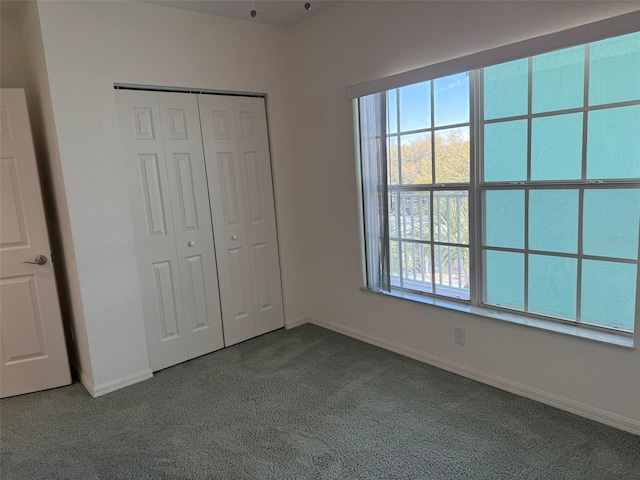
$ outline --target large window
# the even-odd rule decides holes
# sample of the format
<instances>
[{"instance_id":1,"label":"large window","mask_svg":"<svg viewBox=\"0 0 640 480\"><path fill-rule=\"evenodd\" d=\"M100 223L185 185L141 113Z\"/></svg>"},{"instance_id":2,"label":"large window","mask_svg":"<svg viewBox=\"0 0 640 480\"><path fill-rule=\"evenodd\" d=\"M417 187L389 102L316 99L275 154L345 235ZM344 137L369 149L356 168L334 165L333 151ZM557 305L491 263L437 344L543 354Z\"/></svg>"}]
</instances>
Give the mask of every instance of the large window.
<instances>
[{"instance_id":1,"label":"large window","mask_svg":"<svg viewBox=\"0 0 640 480\"><path fill-rule=\"evenodd\" d=\"M454 299L474 305L625 332L634 332L638 272L638 242L640 219L640 33L634 33L398 88L380 94L383 125L375 138L384 139L382 148L363 149L362 163L383 162L386 166L384 191L386 218L381 224L387 231L367 238L384 242L379 261L387 262L388 290ZM365 193L365 210L372 207ZM367 169L363 167L363 186L366 182Z\"/></svg>"}]
</instances>

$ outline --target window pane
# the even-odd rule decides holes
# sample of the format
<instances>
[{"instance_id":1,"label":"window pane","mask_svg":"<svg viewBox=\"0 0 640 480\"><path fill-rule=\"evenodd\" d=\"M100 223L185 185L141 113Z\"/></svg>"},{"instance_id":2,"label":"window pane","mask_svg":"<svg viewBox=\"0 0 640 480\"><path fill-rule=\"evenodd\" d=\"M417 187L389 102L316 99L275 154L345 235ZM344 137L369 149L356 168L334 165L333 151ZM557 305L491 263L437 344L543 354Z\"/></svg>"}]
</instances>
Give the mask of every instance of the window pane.
<instances>
[{"instance_id":1,"label":"window pane","mask_svg":"<svg viewBox=\"0 0 640 480\"><path fill-rule=\"evenodd\" d=\"M435 278L436 294L466 300L470 299L469 288L469 249L465 247L452 247L435 245Z\"/></svg>"},{"instance_id":2,"label":"window pane","mask_svg":"<svg viewBox=\"0 0 640 480\"><path fill-rule=\"evenodd\" d=\"M524 248L524 191L518 190L509 190L501 191L491 190L485 192L485 220L484 231L485 245L489 246L513 248Z\"/></svg>"},{"instance_id":3,"label":"window pane","mask_svg":"<svg viewBox=\"0 0 640 480\"><path fill-rule=\"evenodd\" d=\"M470 183L470 140L469 127L436 131L435 132L436 183Z\"/></svg>"},{"instance_id":4,"label":"window pane","mask_svg":"<svg viewBox=\"0 0 640 480\"><path fill-rule=\"evenodd\" d=\"M582 139L583 113L534 118L532 122L531 180L555 180L580 179L582 174Z\"/></svg>"},{"instance_id":5,"label":"window pane","mask_svg":"<svg viewBox=\"0 0 640 480\"><path fill-rule=\"evenodd\" d=\"M579 196L578 190L532 190L529 194L529 248L533 250L539 250L552 252L577 253L578 240Z\"/></svg>"},{"instance_id":6,"label":"window pane","mask_svg":"<svg viewBox=\"0 0 640 480\"><path fill-rule=\"evenodd\" d=\"M469 82L468 73L463 73L438 79L434 81L435 121L435 125L439 126L465 123L469 123Z\"/></svg>"},{"instance_id":7,"label":"window pane","mask_svg":"<svg viewBox=\"0 0 640 480\"><path fill-rule=\"evenodd\" d=\"M527 179L527 120L522 120L489 124L485 125L484 166L484 178L486 182L499 181L521 181Z\"/></svg>"},{"instance_id":8,"label":"window pane","mask_svg":"<svg viewBox=\"0 0 640 480\"><path fill-rule=\"evenodd\" d=\"M469 244L469 214L468 191L438 191L434 193L434 201L435 205L434 214L434 230L435 240L440 242Z\"/></svg>"},{"instance_id":9,"label":"window pane","mask_svg":"<svg viewBox=\"0 0 640 480\"><path fill-rule=\"evenodd\" d=\"M493 305L523 310L524 306L524 255L520 253L516 253L486 250L485 253L485 303Z\"/></svg>"},{"instance_id":10,"label":"window pane","mask_svg":"<svg viewBox=\"0 0 640 480\"><path fill-rule=\"evenodd\" d=\"M488 67L483 70L484 80L484 119L493 119L526 114L528 109L528 58Z\"/></svg>"},{"instance_id":11,"label":"window pane","mask_svg":"<svg viewBox=\"0 0 640 480\"><path fill-rule=\"evenodd\" d=\"M577 278L577 260L573 258L568 258L538 255L529 255L529 283L528 310L531 312L574 320L576 316Z\"/></svg>"},{"instance_id":12,"label":"window pane","mask_svg":"<svg viewBox=\"0 0 640 480\"><path fill-rule=\"evenodd\" d=\"M592 43L590 49L589 105L594 105L640 99L640 39L640 32L630 34Z\"/></svg>"},{"instance_id":13,"label":"window pane","mask_svg":"<svg viewBox=\"0 0 640 480\"><path fill-rule=\"evenodd\" d=\"M401 156L402 184L417 184L432 183L432 169L431 134L421 133L419 134L401 135Z\"/></svg>"},{"instance_id":14,"label":"window pane","mask_svg":"<svg viewBox=\"0 0 640 480\"><path fill-rule=\"evenodd\" d=\"M430 240L430 192L400 192L402 218L401 221L401 232L402 238L411 239Z\"/></svg>"},{"instance_id":15,"label":"window pane","mask_svg":"<svg viewBox=\"0 0 640 480\"><path fill-rule=\"evenodd\" d=\"M395 241L390 241L390 272L393 285L399 285L400 269L399 246L399 242Z\"/></svg>"},{"instance_id":16,"label":"window pane","mask_svg":"<svg viewBox=\"0 0 640 480\"><path fill-rule=\"evenodd\" d=\"M398 140L396 136L388 137L387 149L388 169L387 176L387 180L389 185L399 185L399 173L398 150Z\"/></svg>"},{"instance_id":17,"label":"window pane","mask_svg":"<svg viewBox=\"0 0 640 480\"><path fill-rule=\"evenodd\" d=\"M398 114L397 109L397 102L398 90L395 89L387 91L387 133L397 133L397 118Z\"/></svg>"},{"instance_id":18,"label":"window pane","mask_svg":"<svg viewBox=\"0 0 640 480\"><path fill-rule=\"evenodd\" d=\"M589 112L588 125L587 168L587 177L591 179L598 178L608 179L613 178L640 178L640 105L617 108L599 110ZM636 81L640 82L640 77Z\"/></svg>"},{"instance_id":19,"label":"window pane","mask_svg":"<svg viewBox=\"0 0 640 480\"><path fill-rule=\"evenodd\" d=\"M431 267L430 246L424 244L409 242L402 242L403 262L403 287L428 293L432 293L431 274Z\"/></svg>"},{"instance_id":20,"label":"window pane","mask_svg":"<svg viewBox=\"0 0 640 480\"><path fill-rule=\"evenodd\" d=\"M532 107L533 113L537 113L572 108L582 107L584 103L584 72L585 46L580 46L561 50L533 57L532 82Z\"/></svg>"},{"instance_id":21,"label":"window pane","mask_svg":"<svg viewBox=\"0 0 640 480\"><path fill-rule=\"evenodd\" d=\"M583 249L585 254L590 255L605 256L621 258L636 259L638 252L638 227L640 219L640 190L636 189L604 190L586 190L584 194L584 206Z\"/></svg>"},{"instance_id":22,"label":"window pane","mask_svg":"<svg viewBox=\"0 0 640 480\"><path fill-rule=\"evenodd\" d=\"M399 239L399 229L400 221L398 209L398 194L394 192L388 195L388 211L389 237L392 239Z\"/></svg>"},{"instance_id":23,"label":"window pane","mask_svg":"<svg viewBox=\"0 0 640 480\"><path fill-rule=\"evenodd\" d=\"M401 131L409 131L427 128L431 126L431 102L430 81L408 86L399 89L400 103L400 125Z\"/></svg>"},{"instance_id":24,"label":"window pane","mask_svg":"<svg viewBox=\"0 0 640 480\"><path fill-rule=\"evenodd\" d=\"M637 265L600 261L584 260L582 268L581 317L582 322L629 331L633 331L637 274Z\"/></svg>"}]
</instances>

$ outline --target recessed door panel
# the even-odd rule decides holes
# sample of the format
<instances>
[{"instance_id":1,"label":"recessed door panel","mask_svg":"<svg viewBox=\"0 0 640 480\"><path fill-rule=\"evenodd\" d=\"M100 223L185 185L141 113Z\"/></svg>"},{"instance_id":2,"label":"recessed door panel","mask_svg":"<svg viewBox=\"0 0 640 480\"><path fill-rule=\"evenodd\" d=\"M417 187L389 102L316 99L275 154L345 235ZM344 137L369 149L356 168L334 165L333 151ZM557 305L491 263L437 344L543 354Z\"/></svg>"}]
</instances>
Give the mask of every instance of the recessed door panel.
<instances>
[{"instance_id":1,"label":"recessed door panel","mask_svg":"<svg viewBox=\"0 0 640 480\"><path fill-rule=\"evenodd\" d=\"M157 235L167 235L166 224L166 220L161 190L159 170L157 156L153 154L146 154L144 155L139 155L141 170L142 187L144 194L146 210L147 223L150 236Z\"/></svg>"},{"instance_id":2,"label":"recessed door panel","mask_svg":"<svg viewBox=\"0 0 640 480\"><path fill-rule=\"evenodd\" d=\"M23 205L23 200L18 177L17 161L15 157L9 157L0 159L0 199L2 207L2 214L0 217L0 242L1 248L18 247L28 245L27 221Z\"/></svg>"},{"instance_id":3,"label":"recessed door panel","mask_svg":"<svg viewBox=\"0 0 640 480\"><path fill-rule=\"evenodd\" d=\"M207 305L206 284L204 275L205 269L203 264L201 255L197 255L185 258L189 273L190 287L188 291L192 294L190 300L194 307L195 316L193 324L193 332L210 326L210 320Z\"/></svg>"},{"instance_id":4,"label":"recessed door panel","mask_svg":"<svg viewBox=\"0 0 640 480\"><path fill-rule=\"evenodd\" d=\"M135 132L134 133L136 139L141 140L151 140L155 139L153 123L152 112L152 108L133 108L132 111L134 119Z\"/></svg>"},{"instance_id":5,"label":"recessed door panel","mask_svg":"<svg viewBox=\"0 0 640 480\"><path fill-rule=\"evenodd\" d=\"M9 115L9 111L7 106L0 106L0 141L5 142L11 142L13 139L11 123Z\"/></svg>"},{"instance_id":6,"label":"recessed door panel","mask_svg":"<svg viewBox=\"0 0 640 480\"><path fill-rule=\"evenodd\" d=\"M187 152L186 154L173 154L173 158L176 166L178 193L181 209L180 208L181 217L180 225L183 231L191 231L198 230L197 212L197 208L194 187L194 182L190 156Z\"/></svg>"},{"instance_id":7,"label":"recessed door panel","mask_svg":"<svg viewBox=\"0 0 640 480\"><path fill-rule=\"evenodd\" d=\"M238 224L238 193L236 187L237 181L235 177L233 161L233 154L229 152L217 153L220 185L223 215L225 225L228 226Z\"/></svg>"},{"instance_id":8,"label":"recessed door panel","mask_svg":"<svg viewBox=\"0 0 640 480\"><path fill-rule=\"evenodd\" d=\"M246 176L246 180L248 199L248 207L249 213L248 217L251 222L259 222L264 221L264 218L262 208L262 194L261 189L265 187L260 183L259 161L258 152L250 151L249 152L245 152L244 157Z\"/></svg>"},{"instance_id":9,"label":"recessed door panel","mask_svg":"<svg viewBox=\"0 0 640 480\"><path fill-rule=\"evenodd\" d=\"M169 136L169 139L174 140L185 140L188 138L187 133L187 127L186 123L185 110L180 108L167 108Z\"/></svg>"},{"instance_id":10,"label":"recessed door panel","mask_svg":"<svg viewBox=\"0 0 640 480\"><path fill-rule=\"evenodd\" d=\"M0 284L4 295L13 301L9 303L2 302L0 309L2 319L20 319L20 322L2 322L1 331L3 343L2 348L2 362L5 366L14 363L46 356L46 349L44 335L43 318L40 311L40 306L35 285L35 276L31 275L2 279Z\"/></svg>"},{"instance_id":11,"label":"recessed door panel","mask_svg":"<svg viewBox=\"0 0 640 480\"><path fill-rule=\"evenodd\" d=\"M249 315L247 306L252 304L246 295L249 290L247 284L246 265L244 259L245 256L242 248L235 248L228 251L228 261L229 271L232 288L231 288L234 310L234 320L239 320L245 318Z\"/></svg>"},{"instance_id":12,"label":"recessed door panel","mask_svg":"<svg viewBox=\"0 0 640 480\"><path fill-rule=\"evenodd\" d=\"M167 341L180 335L178 324L178 314L176 306L176 295L174 285L174 278L170 261L156 263L153 265L154 273L155 289L158 311L158 317L162 333L161 341Z\"/></svg>"},{"instance_id":13,"label":"recessed door panel","mask_svg":"<svg viewBox=\"0 0 640 480\"><path fill-rule=\"evenodd\" d=\"M258 302L257 306L260 311L264 311L273 308L271 298L269 276L269 264L268 259L269 255L268 246L266 243L261 243L254 246L254 270L253 275L256 280Z\"/></svg>"}]
</instances>

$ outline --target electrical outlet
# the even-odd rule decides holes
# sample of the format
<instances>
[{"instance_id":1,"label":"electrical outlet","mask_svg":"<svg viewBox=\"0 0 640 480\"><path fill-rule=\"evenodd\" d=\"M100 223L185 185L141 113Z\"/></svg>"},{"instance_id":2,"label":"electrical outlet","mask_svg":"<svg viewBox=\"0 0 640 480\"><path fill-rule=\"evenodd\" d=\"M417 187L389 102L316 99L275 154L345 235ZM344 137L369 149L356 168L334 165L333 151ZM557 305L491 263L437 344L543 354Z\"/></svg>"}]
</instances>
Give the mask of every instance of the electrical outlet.
<instances>
[{"instance_id":1,"label":"electrical outlet","mask_svg":"<svg viewBox=\"0 0 640 480\"><path fill-rule=\"evenodd\" d=\"M460 327L455 327L455 342L456 344L465 345L466 343L465 333L465 329Z\"/></svg>"}]
</instances>

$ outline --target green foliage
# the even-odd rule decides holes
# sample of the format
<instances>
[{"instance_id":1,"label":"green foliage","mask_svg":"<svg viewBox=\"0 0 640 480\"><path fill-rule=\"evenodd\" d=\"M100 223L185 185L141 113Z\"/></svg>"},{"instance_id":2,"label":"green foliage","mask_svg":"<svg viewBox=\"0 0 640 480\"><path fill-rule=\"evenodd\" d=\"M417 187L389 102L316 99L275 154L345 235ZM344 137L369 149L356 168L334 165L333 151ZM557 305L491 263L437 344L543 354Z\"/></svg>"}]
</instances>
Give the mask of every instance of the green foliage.
<instances>
[{"instance_id":1,"label":"green foliage","mask_svg":"<svg viewBox=\"0 0 640 480\"><path fill-rule=\"evenodd\" d=\"M428 184L433 182L432 169L432 137L430 133L409 136L403 140L399 152L397 141L395 137L390 140L388 154L389 160L388 177L390 186L400 184L400 167L398 163L398 152L402 156L402 184ZM436 181L438 183L468 183L470 178L470 141L463 131L455 131L447 134L439 132L435 135Z\"/></svg>"}]
</instances>

